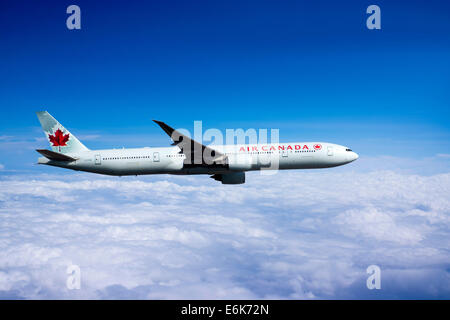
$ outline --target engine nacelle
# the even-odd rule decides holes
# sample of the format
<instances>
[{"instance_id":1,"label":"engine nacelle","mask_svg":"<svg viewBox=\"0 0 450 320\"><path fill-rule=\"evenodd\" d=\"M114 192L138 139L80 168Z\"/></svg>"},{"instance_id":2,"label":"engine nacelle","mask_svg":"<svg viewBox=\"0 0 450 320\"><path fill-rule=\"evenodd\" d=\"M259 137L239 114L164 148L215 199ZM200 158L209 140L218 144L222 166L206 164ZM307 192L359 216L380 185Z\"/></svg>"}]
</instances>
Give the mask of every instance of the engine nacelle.
<instances>
[{"instance_id":1,"label":"engine nacelle","mask_svg":"<svg viewBox=\"0 0 450 320\"><path fill-rule=\"evenodd\" d=\"M212 178L223 183L221 184L241 184L245 183L245 172L229 172L231 173L219 174L214 174L214 175L210 177Z\"/></svg>"},{"instance_id":2,"label":"engine nacelle","mask_svg":"<svg viewBox=\"0 0 450 320\"><path fill-rule=\"evenodd\" d=\"M240 155L236 156L230 156L228 159L228 166L231 171L247 171L252 169L252 159L250 156L244 155Z\"/></svg>"}]
</instances>

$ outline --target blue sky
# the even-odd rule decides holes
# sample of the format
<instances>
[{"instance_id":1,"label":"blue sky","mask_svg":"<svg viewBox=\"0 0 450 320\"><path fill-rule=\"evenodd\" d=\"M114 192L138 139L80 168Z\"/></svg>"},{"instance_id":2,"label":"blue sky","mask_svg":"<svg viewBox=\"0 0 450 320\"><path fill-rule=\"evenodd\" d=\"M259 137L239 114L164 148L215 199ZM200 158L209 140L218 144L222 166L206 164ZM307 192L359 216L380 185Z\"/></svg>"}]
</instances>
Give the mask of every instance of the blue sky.
<instances>
[{"instance_id":1,"label":"blue sky","mask_svg":"<svg viewBox=\"0 0 450 320\"><path fill-rule=\"evenodd\" d=\"M0 55L0 105L9 115L0 119L0 135L23 139L39 136L37 120L33 111L46 109L78 136L99 136L86 144L92 148L164 145L169 141L163 137L150 119L164 120L176 127L192 128L194 120L204 120L204 128L279 128L281 141L304 140L328 141L348 145L363 155L388 155L416 157L418 149L438 153L448 153L450 149L449 101L450 6L443 1L377 2L382 10L382 30L368 30L365 25L368 2L360 1L275 2L271 1L194 1L157 1L143 2L78 1L82 14L82 30L70 31L65 27L67 1L11 1L2 3L0 21L2 44ZM10 150L3 158L3 165L18 170L16 151ZM108 139L110 135L123 137L118 145Z\"/></svg>"},{"instance_id":2,"label":"blue sky","mask_svg":"<svg viewBox=\"0 0 450 320\"><path fill-rule=\"evenodd\" d=\"M79 299L125 298L160 299L173 298L376 299L450 298L450 198L450 93L450 3L437 1L127 1L2 1L0 5L0 156L0 298ZM35 165L38 155L34 149L48 147L34 111L47 110L90 148L165 146L171 141L151 120L163 120L175 127L192 129L194 120L203 120L203 129L280 128L280 141L327 141L349 146L361 155L358 161L339 168L280 172L273 176L261 176L256 172L248 173L245 185L224 186L205 176L172 176L106 177ZM66 268L73 263L82 269L82 290L66 289ZM366 289L366 268L373 263L382 269L382 290ZM66 28L66 8L73 3L81 6L81 30L71 31ZM365 9L373 3L381 7L381 30L367 30Z\"/></svg>"}]
</instances>

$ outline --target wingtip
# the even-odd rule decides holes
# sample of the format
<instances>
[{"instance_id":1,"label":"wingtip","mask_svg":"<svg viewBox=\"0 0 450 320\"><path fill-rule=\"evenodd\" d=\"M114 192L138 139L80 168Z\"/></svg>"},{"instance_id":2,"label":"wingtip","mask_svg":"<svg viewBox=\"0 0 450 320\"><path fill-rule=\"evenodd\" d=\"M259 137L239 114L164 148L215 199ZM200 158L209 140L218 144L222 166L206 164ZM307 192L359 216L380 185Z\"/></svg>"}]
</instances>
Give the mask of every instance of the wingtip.
<instances>
[{"instance_id":1,"label":"wingtip","mask_svg":"<svg viewBox=\"0 0 450 320\"><path fill-rule=\"evenodd\" d=\"M162 121L156 120L152 120L161 127L163 126L167 126L167 124Z\"/></svg>"}]
</instances>

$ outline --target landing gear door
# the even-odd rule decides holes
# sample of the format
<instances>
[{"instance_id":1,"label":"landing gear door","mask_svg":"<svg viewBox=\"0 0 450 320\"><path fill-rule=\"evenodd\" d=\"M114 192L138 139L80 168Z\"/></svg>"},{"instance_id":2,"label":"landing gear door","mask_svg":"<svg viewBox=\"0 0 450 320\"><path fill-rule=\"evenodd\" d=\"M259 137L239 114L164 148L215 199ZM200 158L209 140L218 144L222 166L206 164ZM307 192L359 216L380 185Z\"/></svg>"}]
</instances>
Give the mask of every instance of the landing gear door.
<instances>
[{"instance_id":1,"label":"landing gear door","mask_svg":"<svg viewBox=\"0 0 450 320\"><path fill-rule=\"evenodd\" d=\"M333 147L332 146L328 146L327 149L327 155L329 156L333 156Z\"/></svg>"},{"instance_id":2,"label":"landing gear door","mask_svg":"<svg viewBox=\"0 0 450 320\"><path fill-rule=\"evenodd\" d=\"M154 152L153 155L153 162L159 162L160 160L159 152Z\"/></svg>"},{"instance_id":3,"label":"landing gear door","mask_svg":"<svg viewBox=\"0 0 450 320\"><path fill-rule=\"evenodd\" d=\"M95 165L101 165L101 156L100 154L96 154L95 157Z\"/></svg>"}]
</instances>

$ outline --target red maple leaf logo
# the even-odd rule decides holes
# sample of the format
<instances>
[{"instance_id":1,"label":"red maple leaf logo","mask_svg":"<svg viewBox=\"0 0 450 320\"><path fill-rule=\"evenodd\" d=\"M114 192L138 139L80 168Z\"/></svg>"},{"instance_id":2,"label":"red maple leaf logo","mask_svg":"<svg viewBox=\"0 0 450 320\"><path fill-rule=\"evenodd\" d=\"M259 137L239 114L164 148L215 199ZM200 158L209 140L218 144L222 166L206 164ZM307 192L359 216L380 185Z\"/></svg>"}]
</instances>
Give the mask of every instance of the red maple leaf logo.
<instances>
[{"instance_id":1,"label":"red maple leaf logo","mask_svg":"<svg viewBox=\"0 0 450 320\"><path fill-rule=\"evenodd\" d=\"M69 139L69 134L65 134L64 136L63 132L59 129L57 129L54 134L55 135L50 135L49 133L49 139L52 144L54 144L51 146L66 146L66 143Z\"/></svg>"},{"instance_id":2,"label":"red maple leaf logo","mask_svg":"<svg viewBox=\"0 0 450 320\"><path fill-rule=\"evenodd\" d=\"M319 150L323 147L319 144L317 144L313 146L315 150Z\"/></svg>"}]
</instances>

